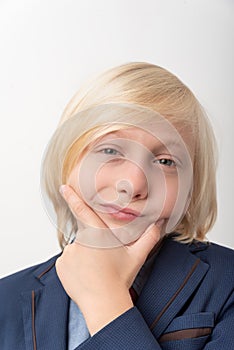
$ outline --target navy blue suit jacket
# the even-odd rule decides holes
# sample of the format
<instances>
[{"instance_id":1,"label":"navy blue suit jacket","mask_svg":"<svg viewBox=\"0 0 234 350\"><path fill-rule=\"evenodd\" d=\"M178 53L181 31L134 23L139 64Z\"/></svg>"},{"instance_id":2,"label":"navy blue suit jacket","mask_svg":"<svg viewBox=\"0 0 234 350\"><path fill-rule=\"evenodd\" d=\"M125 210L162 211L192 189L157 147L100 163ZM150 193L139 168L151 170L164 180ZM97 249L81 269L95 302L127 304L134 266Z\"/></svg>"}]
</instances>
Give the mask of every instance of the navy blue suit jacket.
<instances>
[{"instance_id":1,"label":"navy blue suit jacket","mask_svg":"<svg viewBox=\"0 0 234 350\"><path fill-rule=\"evenodd\" d=\"M93 336L77 347L77 350L118 350L122 349L135 350L157 350L161 349L186 350L204 349L209 350L229 350L234 349L234 254L232 250L214 244L194 243L189 245L178 243L168 237L156 258L152 272L135 306L110 323ZM0 280L0 350L65 350L67 346L67 331L69 299L60 283L55 270L56 256L46 262L27 269Z\"/></svg>"}]
</instances>

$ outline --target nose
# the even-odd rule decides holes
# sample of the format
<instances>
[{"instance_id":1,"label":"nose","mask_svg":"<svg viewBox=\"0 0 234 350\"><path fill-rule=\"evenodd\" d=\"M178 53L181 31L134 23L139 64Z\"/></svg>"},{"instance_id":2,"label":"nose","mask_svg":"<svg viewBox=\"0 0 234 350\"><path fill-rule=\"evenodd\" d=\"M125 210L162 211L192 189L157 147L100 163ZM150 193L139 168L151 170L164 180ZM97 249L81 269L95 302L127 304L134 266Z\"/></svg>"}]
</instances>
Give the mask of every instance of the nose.
<instances>
[{"instance_id":1,"label":"nose","mask_svg":"<svg viewBox=\"0 0 234 350\"><path fill-rule=\"evenodd\" d=\"M119 172L120 176L119 176L116 182L116 188L119 195L126 196L128 200L134 201L147 198L148 192L148 182L145 174L143 170L137 165L132 162L129 161L127 165L126 163L124 169L119 169L120 173Z\"/></svg>"}]
</instances>

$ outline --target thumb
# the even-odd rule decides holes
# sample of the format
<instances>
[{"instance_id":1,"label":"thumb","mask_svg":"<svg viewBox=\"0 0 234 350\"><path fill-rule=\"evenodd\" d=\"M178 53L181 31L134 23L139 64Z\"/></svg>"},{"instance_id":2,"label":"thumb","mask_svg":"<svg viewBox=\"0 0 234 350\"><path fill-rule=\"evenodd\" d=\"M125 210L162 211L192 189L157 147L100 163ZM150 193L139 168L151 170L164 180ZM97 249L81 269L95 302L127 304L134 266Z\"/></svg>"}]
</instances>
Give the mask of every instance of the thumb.
<instances>
[{"instance_id":1,"label":"thumb","mask_svg":"<svg viewBox=\"0 0 234 350\"><path fill-rule=\"evenodd\" d=\"M144 263L148 255L155 245L157 244L161 237L161 233L162 227L165 221L164 219L160 219L160 220L153 224L148 227L148 228L143 234L130 248L133 254L139 259L139 263L142 264Z\"/></svg>"}]
</instances>

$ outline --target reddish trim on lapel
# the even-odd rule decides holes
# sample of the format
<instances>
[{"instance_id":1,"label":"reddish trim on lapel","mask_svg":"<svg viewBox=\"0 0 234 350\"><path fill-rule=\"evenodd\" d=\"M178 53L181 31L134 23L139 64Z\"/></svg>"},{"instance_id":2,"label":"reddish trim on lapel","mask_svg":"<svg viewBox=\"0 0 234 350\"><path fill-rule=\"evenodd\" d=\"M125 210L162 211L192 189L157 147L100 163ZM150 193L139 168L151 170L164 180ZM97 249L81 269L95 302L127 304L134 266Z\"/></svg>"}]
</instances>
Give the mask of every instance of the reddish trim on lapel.
<instances>
[{"instance_id":1,"label":"reddish trim on lapel","mask_svg":"<svg viewBox=\"0 0 234 350\"><path fill-rule=\"evenodd\" d=\"M55 266L55 262L53 262L53 263L38 275L37 278L40 279L49 271Z\"/></svg>"},{"instance_id":2,"label":"reddish trim on lapel","mask_svg":"<svg viewBox=\"0 0 234 350\"><path fill-rule=\"evenodd\" d=\"M191 276L200 262L200 259L197 259L189 272L181 285L175 293L162 310L158 315L151 325L150 327L151 331L155 326L162 316L164 314L171 304L175 299L180 292L184 287Z\"/></svg>"},{"instance_id":3,"label":"reddish trim on lapel","mask_svg":"<svg viewBox=\"0 0 234 350\"><path fill-rule=\"evenodd\" d=\"M32 302L32 329L33 345L33 350L37 350L36 339L35 321L35 291L33 290L31 294Z\"/></svg>"}]
</instances>

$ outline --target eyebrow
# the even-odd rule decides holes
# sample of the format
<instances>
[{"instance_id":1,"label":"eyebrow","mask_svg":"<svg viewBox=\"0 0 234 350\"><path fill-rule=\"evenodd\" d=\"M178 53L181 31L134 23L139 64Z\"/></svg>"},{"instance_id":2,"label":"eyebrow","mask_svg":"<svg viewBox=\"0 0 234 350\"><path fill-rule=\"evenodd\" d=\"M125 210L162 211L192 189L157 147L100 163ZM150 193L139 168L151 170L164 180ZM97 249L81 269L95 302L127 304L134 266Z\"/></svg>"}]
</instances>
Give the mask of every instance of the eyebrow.
<instances>
[{"instance_id":1,"label":"eyebrow","mask_svg":"<svg viewBox=\"0 0 234 350\"><path fill-rule=\"evenodd\" d=\"M159 143L158 145L154 147L151 151L153 153L165 151L169 152L171 147L173 147L173 151L175 150L184 152L185 149L190 155L190 153L185 142L180 135L182 141L183 146L177 141L169 139L164 142L163 144L162 140L149 132L149 136L150 135L156 139ZM126 136L129 136L123 131L128 130L130 129L128 128L124 129L120 129L120 130L113 131L102 136L96 141L101 141L107 137L110 136L116 136L116 138L122 138L120 137L126 138ZM133 139L132 141L133 141L137 142Z\"/></svg>"}]
</instances>

